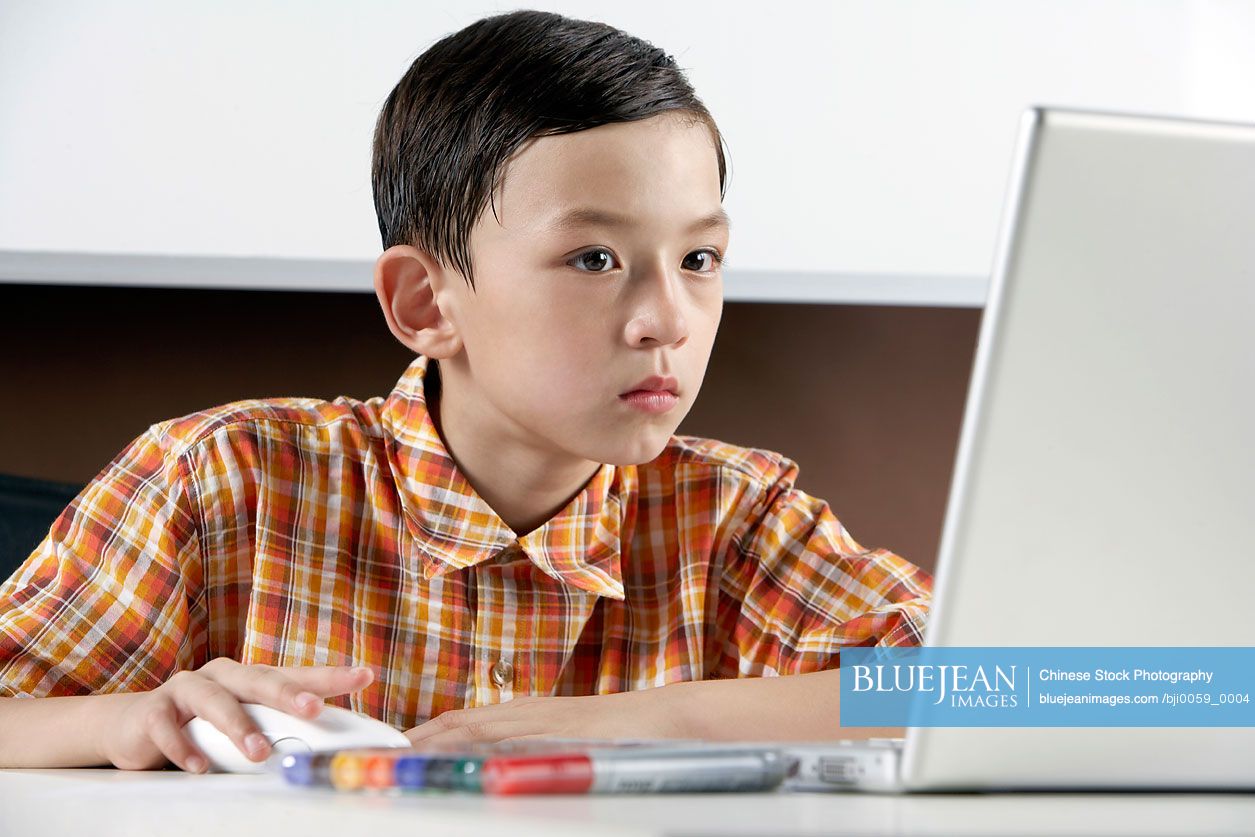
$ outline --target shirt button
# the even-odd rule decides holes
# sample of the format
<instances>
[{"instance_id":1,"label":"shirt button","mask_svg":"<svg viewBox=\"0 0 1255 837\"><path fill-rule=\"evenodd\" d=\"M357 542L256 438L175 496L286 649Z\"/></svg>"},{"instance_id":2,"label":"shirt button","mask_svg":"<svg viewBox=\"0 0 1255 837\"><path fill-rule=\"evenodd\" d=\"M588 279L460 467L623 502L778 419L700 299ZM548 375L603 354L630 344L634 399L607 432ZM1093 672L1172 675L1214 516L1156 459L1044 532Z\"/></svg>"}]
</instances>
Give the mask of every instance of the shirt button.
<instances>
[{"instance_id":1,"label":"shirt button","mask_svg":"<svg viewBox=\"0 0 1255 837\"><path fill-rule=\"evenodd\" d=\"M508 660L500 659L492 666L490 673L492 682L499 688L503 688L508 684L512 683L514 672L513 666Z\"/></svg>"}]
</instances>

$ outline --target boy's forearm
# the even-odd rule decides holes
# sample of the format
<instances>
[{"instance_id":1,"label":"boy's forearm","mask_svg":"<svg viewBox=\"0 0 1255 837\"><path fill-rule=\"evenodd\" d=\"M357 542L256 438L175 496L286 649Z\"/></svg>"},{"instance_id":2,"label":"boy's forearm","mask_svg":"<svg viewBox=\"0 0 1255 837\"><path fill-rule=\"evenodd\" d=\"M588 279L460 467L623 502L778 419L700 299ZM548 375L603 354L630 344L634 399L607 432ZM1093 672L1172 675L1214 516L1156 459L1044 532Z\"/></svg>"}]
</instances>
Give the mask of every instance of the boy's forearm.
<instances>
[{"instance_id":1,"label":"boy's forearm","mask_svg":"<svg viewBox=\"0 0 1255 837\"><path fill-rule=\"evenodd\" d=\"M797 675L686 682L673 685L676 710L694 738L732 740L817 740L843 738L895 737L905 734L902 727L841 727L839 721L840 693L840 669Z\"/></svg>"},{"instance_id":2,"label":"boy's forearm","mask_svg":"<svg viewBox=\"0 0 1255 837\"><path fill-rule=\"evenodd\" d=\"M110 762L100 752L101 731L111 722L122 705L136 696L129 694L104 694L100 695L36 698L0 698L0 768L22 767L31 768L109 766Z\"/></svg>"}]
</instances>

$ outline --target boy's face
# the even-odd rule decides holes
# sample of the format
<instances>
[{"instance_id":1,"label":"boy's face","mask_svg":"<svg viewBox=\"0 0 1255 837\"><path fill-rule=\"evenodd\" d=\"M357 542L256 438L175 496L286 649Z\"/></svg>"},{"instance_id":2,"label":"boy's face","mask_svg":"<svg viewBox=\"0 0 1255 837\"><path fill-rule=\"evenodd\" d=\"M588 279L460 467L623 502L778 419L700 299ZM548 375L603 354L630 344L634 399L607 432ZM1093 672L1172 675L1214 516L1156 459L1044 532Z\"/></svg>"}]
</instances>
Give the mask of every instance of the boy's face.
<instances>
[{"instance_id":1,"label":"boy's face","mask_svg":"<svg viewBox=\"0 0 1255 837\"><path fill-rule=\"evenodd\" d=\"M508 422L507 435L583 459L622 465L655 459L692 406L700 388L722 312L722 278L719 260L727 250L729 231L721 205L714 139L705 125L673 113L642 120L531 140L511 160L496 199L497 218L488 206L472 231L470 243L477 287L473 293L459 276L437 292L440 308L457 329L464 351L449 359L474 386L464 402ZM674 397L655 396L652 410L623 396L654 375L674 378Z\"/></svg>"}]
</instances>

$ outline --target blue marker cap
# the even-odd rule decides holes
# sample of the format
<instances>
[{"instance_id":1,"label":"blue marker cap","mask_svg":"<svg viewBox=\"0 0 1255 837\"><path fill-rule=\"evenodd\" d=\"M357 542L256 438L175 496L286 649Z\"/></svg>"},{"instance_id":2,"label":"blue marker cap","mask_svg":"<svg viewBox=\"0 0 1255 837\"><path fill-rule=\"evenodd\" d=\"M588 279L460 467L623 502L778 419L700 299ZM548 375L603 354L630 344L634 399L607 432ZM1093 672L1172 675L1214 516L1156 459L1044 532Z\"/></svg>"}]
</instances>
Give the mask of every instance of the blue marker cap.
<instances>
[{"instance_id":1,"label":"blue marker cap","mask_svg":"<svg viewBox=\"0 0 1255 837\"><path fill-rule=\"evenodd\" d=\"M329 766L332 754L323 752L288 753L282 758L281 767L284 778L290 784L307 787L330 786Z\"/></svg>"},{"instance_id":2,"label":"blue marker cap","mask_svg":"<svg viewBox=\"0 0 1255 837\"><path fill-rule=\"evenodd\" d=\"M424 755L406 755L398 756L394 764L396 788L418 790L426 787L426 768L429 757Z\"/></svg>"},{"instance_id":3,"label":"blue marker cap","mask_svg":"<svg viewBox=\"0 0 1255 837\"><path fill-rule=\"evenodd\" d=\"M298 754L288 754L283 757L281 764L283 776L289 783L308 787L311 783L312 772L308 753L300 753Z\"/></svg>"}]
</instances>

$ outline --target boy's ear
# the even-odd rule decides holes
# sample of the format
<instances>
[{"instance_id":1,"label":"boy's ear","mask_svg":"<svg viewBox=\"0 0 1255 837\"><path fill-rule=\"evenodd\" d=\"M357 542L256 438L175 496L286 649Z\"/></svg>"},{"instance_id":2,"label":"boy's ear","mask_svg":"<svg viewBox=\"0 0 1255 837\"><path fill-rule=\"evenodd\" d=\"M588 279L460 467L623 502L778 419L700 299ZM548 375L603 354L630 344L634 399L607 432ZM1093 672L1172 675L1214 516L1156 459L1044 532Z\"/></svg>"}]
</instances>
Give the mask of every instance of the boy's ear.
<instances>
[{"instance_id":1,"label":"boy's ear","mask_svg":"<svg viewBox=\"0 0 1255 837\"><path fill-rule=\"evenodd\" d=\"M394 245L380 255L374 268L374 289L391 331L398 340L417 353L436 359L452 357L462 350L462 342L455 324L439 306L438 299L448 307L448 289L443 286L447 275L428 254L410 245Z\"/></svg>"}]
</instances>

